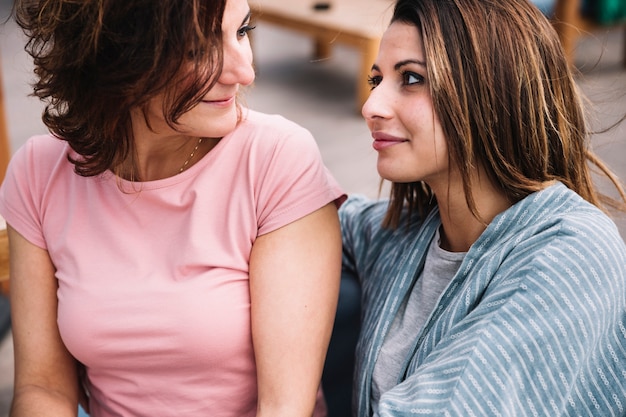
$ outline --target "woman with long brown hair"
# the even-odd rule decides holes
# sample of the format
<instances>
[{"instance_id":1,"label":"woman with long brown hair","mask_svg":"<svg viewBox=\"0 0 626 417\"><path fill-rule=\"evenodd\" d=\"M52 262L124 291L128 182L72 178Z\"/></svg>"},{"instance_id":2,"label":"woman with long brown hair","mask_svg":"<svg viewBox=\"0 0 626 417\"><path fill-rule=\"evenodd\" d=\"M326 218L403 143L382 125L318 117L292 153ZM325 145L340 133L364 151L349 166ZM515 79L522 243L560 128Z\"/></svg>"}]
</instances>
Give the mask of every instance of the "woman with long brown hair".
<instances>
[{"instance_id":1,"label":"woman with long brown hair","mask_svg":"<svg viewBox=\"0 0 626 417\"><path fill-rule=\"evenodd\" d=\"M362 110L378 153L377 168L381 177L393 183L389 201L372 201L352 196L340 209L344 243L344 277L357 277L362 286L362 328L356 355L355 406L358 417L426 415L457 416L588 415L623 416L626 405L626 352L624 348L626 315L626 245L605 210L609 205L623 210L626 197L618 179L592 154L582 101L556 35L547 19L526 0L398 0L370 74L371 94ZM623 201L601 197L591 180L591 163L613 181Z\"/></svg>"}]
</instances>

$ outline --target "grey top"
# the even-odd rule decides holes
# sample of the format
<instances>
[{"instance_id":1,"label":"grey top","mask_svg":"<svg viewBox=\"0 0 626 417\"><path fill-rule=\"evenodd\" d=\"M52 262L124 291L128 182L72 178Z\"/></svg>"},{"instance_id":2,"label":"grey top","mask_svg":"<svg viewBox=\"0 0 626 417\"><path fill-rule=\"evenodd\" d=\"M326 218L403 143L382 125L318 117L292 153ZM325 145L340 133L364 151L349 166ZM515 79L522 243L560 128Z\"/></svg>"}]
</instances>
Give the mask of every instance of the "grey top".
<instances>
[{"instance_id":1,"label":"grey top","mask_svg":"<svg viewBox=\"0 0 626 417\"><path fill-rule=\"evenodd\" d=\"M400 374L401 370L407 368L405 363L409 352L414 346L415 337L432 312L442 292L448 285L460 266L467 252L450 252L440 248L440 233L438 228L429 247L423 270L414 285L407 299L405 299L393 321L382 347L373 371L372 382L372 408L376 413L378 401L382 393L396 386L404 378Z\"/></svg>"}]
</instances>

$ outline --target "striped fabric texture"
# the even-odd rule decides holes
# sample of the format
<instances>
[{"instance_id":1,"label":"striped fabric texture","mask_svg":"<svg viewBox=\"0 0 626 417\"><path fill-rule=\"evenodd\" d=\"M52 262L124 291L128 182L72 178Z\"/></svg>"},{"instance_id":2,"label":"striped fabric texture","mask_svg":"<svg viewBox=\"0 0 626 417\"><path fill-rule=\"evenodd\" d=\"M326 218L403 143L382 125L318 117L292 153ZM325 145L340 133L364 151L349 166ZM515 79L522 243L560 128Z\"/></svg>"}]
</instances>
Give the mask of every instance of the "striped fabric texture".
<instances>
[{"instance_id":1,"label":"striped fabric texture","mask_svg":"<svg viewBox=\"0 0 626 417\"><path fill-rule=\"evenodd\" d=\"M531 195L496 217L468 252L460 268L422 329L416 328L412 349L405 359L404 370L395 387L382 395L377 416L626 416L626 246L613 223L605 214L559 183ZM370 416L371 374L384 338L401 303L406 298L422 268L428 245L440 223L437 210L410 225L391 232L380 227L387 203L353 196L340 209L344 241L343 274L357 276L362 286L363 326L356 354L354 406L358 417Z\"/></svg>"}]
</instances>

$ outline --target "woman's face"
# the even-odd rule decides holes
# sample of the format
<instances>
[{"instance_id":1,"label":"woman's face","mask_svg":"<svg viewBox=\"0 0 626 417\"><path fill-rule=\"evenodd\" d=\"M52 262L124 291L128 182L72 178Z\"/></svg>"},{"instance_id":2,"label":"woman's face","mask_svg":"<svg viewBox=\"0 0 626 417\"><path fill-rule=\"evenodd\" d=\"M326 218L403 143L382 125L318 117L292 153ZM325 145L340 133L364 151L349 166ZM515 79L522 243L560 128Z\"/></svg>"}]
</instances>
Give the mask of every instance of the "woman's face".
<instances>
[{"instance_id":1,"label":"woman's face","mask_svg":"<svg viewBox=\"0 0 626 417\"><path fill-rule=\"evenodd\" d=\"M182 133L187 136L217 138L222 137L234 129L238 120L236 97L241 86L248 86L254 81L255 75L252 64L253 58L248 33L251 28L250 23L250 9L246 0L227 0L222 23L223 45L223 70L217 82L200 103L179 118L178 132L174 132L166 123L162 112L163 98L162 94L154 98L149 106L149 120L152 130L162 135L171 135L177 133ZM139 121L138 116L133 119Z\"/></svg>"},{"instance_id":2,"label":"woman's face","mask_svg":"<svg viewBox=\"0 0 626 417\"><path fill-rule=\"evenodd\" d=\"M446 184L448 180L448 155L446 141L437 116L434 112L428 83L423 39L415 26L399 22L393 22L382 37L378 56L372 70L370 81L372 90L368 99L362 109L362 113L372 134L374 148L378 153L377 169L382 178L400 183L423 181L435 188L439 184Z\"/></svg>"}]
</instances>

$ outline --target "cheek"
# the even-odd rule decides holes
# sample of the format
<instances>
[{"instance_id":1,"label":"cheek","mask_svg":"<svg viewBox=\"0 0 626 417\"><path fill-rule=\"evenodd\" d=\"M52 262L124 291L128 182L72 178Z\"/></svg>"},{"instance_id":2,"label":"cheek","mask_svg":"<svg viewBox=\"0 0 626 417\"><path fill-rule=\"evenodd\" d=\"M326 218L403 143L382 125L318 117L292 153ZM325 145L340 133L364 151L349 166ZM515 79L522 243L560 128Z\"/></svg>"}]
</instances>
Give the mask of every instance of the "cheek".
<instances>
[{"instance_id":1,"label":"cheek","mask_svg":"<svg viewBox=\"0 0 626 417\"><path fill-rule=\"evenodd\" d=\"M405 103L399 108L403 109L403 120L406 127L417 140L416 142L420 144L432 153L441 154L447 154L447 142L438 118L434 112L432 107L432 103L429 98L425 97L411 103Z\"/></svg>"},{"instance_id":2,"label":"cheek","mask_svg":"<svg viewBox=\"0 0 626 417\"><path fill-rule=\"evenodd\" d=\"M433 145L435 152L437 156L437 160L443 163L445 162L445 166L447 167L449 163L448 152L448 147L447 140L444 134L440 124L436 119L433 126Z\"/></svg>"},{"instance_id":3,"label":"cheek","mask_svg":"<svg viewBox=\"0 0 626 417\"><path fill-rule=\"evenodd\" d=\"M434 170L441 169L447 169L449 164L448 147L447 142L440 125L437 119L431 111L426 110L422 112L413 112L407 115L410 125L409 129L411 133L412 141L412 151L413 157L419 160L422 167L427 166Z\"/></svg>"}]
</instances>

